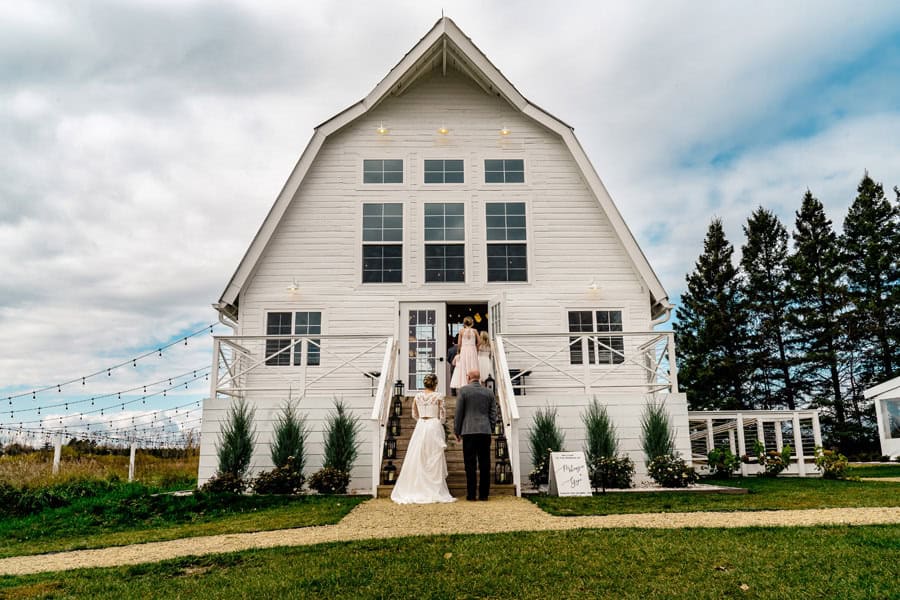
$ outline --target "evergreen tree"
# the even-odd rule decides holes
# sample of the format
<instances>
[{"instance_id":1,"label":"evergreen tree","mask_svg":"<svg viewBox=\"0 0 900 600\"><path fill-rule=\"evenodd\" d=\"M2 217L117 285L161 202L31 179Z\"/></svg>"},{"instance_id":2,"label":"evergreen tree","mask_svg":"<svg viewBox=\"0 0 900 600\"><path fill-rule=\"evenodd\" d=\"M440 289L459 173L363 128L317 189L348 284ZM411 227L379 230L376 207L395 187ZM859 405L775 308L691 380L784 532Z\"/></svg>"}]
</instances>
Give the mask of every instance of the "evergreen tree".
<instances>
[{"instance_id":1,"label":"evergreen tree","mask_svg":"<svg viewBox=\"0 0 900 600\"><path fill-rule=\"evenodd\" d=\"M746 392L748 370L745 354L747 331L747 314L741 299L740 286L737 271L732 263L733 247L726 239L720 218L714 219L710 224L704 243L704 250L696 262L694 272L687 276L687 290L682 296L675 327L679 351L679 378L687 393L689 405L693 410L750 409Z\"/></svg>"},{"instance_id":2,"label":"evergreen tree","mask_svg":"<svg viewBox=\"0 0 900 600\"><path fill-rule=\"evenodd\" d=\"M792 410L796 408L796 391L791 372L792 353L786 314L790 302L787 265L788 249L788 232L775 214L760 206L751 216L743 229L747 240L742 249L741 265L745 276L744 292L750 325L750 346L748 354L752 367L751 380L753 384L751 394L766 408L785 406Z\"/></svg>"},{"instance_id":3,"label":"evergreen tree","mask_svg":"<svg viewBox=\"0 0 900 600\"><path fill-rule=\"evenodd\" d=\"M851 206L845 219L842 239L843 259L846 266L849 297L853 305L852 325L852 340L859 359L859 379L854 387L860 389L893 377L900 365L897 344L897 328L900 323L900 233L900 211L885 197L882 185L873 181L866 172L858 187L858 195Z\"/></svg>"},{"instance_id":4,"label":"evergreen tree","mask_svg":"<svg viewBox=\"0 0 900 600\"><path fill-rule=\"evenodd\" d=\"M222 429L217 447L218 465L218 474L229 476L238 481L243 480L249 468L256 439L256 432L253 424L255 411L249 407L243 398L231 405Z\"/></svg>"},{"instance_id":5,"label":"evergreen tree","mask_svg":"<svg viewBox=\"0 0 900 600\"><path fill-rule=\"evenodd\" d=\"M793 235L795 250L788 260L791 273L791 288L794 301L788 319L798 335L798 349L800 353L801 375L806 389L817 403L832 409L835 422L835 442L843 445L848 435L844 396L842 392L840 354L843 342L841 323L846 317L846 289L842 281L843 271L837 237L820 201L807 190L800 210L796 214L796 229Z\"/></svg>"},{"instance_id":6,"label":"evergreen tree","mask_svg":"<svg viewBox=\"0 0 900 600\"><path fill-rule=\"evenodd\" d=\"M297 414L295 405L289 402L282 407L282 411L275 423L273 434L273 441L270 445L270 454L275 467L285 467L292 458L295 469L302 473L305 466L306 441L308 436L308 431L305 417Z\"/></svg>"}]
</instances>

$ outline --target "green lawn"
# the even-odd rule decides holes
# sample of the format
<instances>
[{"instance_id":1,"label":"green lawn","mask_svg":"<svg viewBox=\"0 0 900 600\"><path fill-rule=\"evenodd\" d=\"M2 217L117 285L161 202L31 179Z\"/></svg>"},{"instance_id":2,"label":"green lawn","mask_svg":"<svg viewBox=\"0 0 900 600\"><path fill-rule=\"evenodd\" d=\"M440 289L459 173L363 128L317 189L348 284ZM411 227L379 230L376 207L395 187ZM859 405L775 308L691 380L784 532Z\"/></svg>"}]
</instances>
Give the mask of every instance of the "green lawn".
<instances>
[{"instance_id":1,"label":"green lawn","mask_svg":"<svg viewBox=\"0 0 900 600\"><path fill-rule=\"evenodd\" d=\"M300 598L527 598L559 600L569 598L840 598L844 599L897 598L900 593L900 526L842 527L654 530L626 529L419 537L249 551L120 568L0 578L0 598Z\"/></svg>"},{"instance_id":2,"label":"green lawn","mask_svg":"<svg viewBox=\"0 0 900 600\"><path fill-rule=\"evenodd\" d=\"M860 477L900 477L900 464L859 465L852 466L849 470L849 475Z\"/></svg>"},{"instance_id":3,"label":"green lawn","mask_svg":"<svg viewBox=\"0 0 900 600\"><path fill-rule=\"evenodd\" d=\"M117 490L111 493L78 500L66 507L47 509L33 516L0 519L0 557L109 546L229 533L248 532L336 523L354 507L369 497L331 497L309 496L291 497L269 496L246 496L226 498L213 496L152 496L127 490Z\"/></svg>"},{"instance_id":4,"label":"green lawn","mask_svg":"<svg viewBox=\"0 0 900 600\"><path fill-rule=\"evenodd\" d=\"M537 495L526 497L551 514L563 516L665 512L815 509L820 508L888 506L900 506L900 483L826 480L817 478L742 478L721 484L749 489L749 494L729 494L658 492L639 493L633 492L611 492L582 498L578 497L563 498Z\"/></svg>"}]
</instances>

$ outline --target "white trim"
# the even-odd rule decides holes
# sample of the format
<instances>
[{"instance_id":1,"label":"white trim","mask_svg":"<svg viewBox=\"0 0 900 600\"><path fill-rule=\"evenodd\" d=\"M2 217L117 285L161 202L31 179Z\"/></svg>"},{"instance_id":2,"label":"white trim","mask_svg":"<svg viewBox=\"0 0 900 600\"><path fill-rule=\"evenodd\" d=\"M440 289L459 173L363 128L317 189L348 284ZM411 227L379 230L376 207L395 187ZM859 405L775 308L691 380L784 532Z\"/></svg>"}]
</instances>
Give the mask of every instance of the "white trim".
<instances>
[{"instance_id":1,"label":"white trim","mask_svg":"<svg viewBox=\"0 0 900 600\"><path fill-rule=\"evenodd\" d=\"M242 288L249 279L286 210L327 137L367 113L390 95L404 88L403 78L408 74L418 75L420 60L430 60L432 51L441 52L440 42L450 41L449 49L457 58L468 63L460 66L484 89L498 94L522 113L561 137L582 173L586 182L609 219L633 265L648 287L651 297L651 318L662 313L668 296L575 136L570 126L537 106L529 103L458 27L450 18L442 17L435 25L365 98L317 127L314 134L277 198L223 293L219 302L226 305L235 305Z\"/></svg>"}]
</instances>

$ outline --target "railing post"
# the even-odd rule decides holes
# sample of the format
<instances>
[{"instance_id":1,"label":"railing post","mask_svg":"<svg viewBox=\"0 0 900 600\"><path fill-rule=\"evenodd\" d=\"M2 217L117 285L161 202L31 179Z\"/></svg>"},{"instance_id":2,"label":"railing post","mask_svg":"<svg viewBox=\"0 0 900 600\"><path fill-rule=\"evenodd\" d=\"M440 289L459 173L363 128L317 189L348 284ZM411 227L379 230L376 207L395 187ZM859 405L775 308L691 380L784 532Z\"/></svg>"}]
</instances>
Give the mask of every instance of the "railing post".
<instances>
[{"instance_id":1,"label":"railing post","mask_svg":"<svg viewBox=\"0 0 900 600\"><path fill-rule=\"evenodd\" d=\"M678 372L676 360L674 332L667 332L668 359L669 367L670 393L679 393L678 382Z\"/></svg>"},{"instance_id":2,"label":"railing post","mask_svg":"<svg viewBox=\"0 0 900 600\"><path fill-rule=\"evenodd\" d=\"M128 477L128 481L131 482L134 480L135 470L136 443L133 439L132 440L130 448L129 468Z\"/></svg>"},{"instance_id":3,"label":"railing post","mask_svg":"<svg viewBox=\"0 0 900 600\"><path fill-rule=\"evenodd\" d=\"M715 448L715 443L713 427L713 420L711 417L706 419L707 429L707 452L709 452Z\"/></svg>"},{"instance_id":4,"label":"railing post","mask_svg":"<svg viewBox=\"0 0 900 600\"><path fill-rule=\"evenodd\" d=\"M586 394L590 394L590 383L591 379L590 372L590 356L588 352L589 344L587 335L581 335L582 357L584 368L584 386Z\"/></svg>"},{"instance_id":5,"label":"railing post","mask_svg":"<svg viewBox=\"0 0 900 600\"><path fill-rule=\"evenodd\" d=\"M812 421L813 427L814 445L817 447L822 447L821 429L820 425L818 412L817 411L813 413Z\"/></svg>"},{"instance_id":6,"label":"railing post","mask_svg":"<svg viewBox=\"0 0 900 600\"><path fill-rule=\"evenodd\" d=\"M221 344L218 337L213 337L213 358L210 375L210 394L209 398L214 401L217 397L218 392L219 370L219 365L221 350Z\"/></svg>"},{"instance_id":7,"label":"railing post","mask_svg":"<svg viewBox=\"0 0 900 600\"><path fill-rule=\"evenodd\" d=\"M795 446L796 456L798 467L798 474L802 477L806 477L806 469L804 451L802 440L799 415L796 411L792 413L793 430L793 434Z\"/></svg>"},{"instance_id":8,"label":"railing post","mask_svg":"<svg viewBox=\"0 0 900 600\"><path fill-rule=\"evenodd\" d=\"M743 458L743 456L748 454L746 448L746 444L744 428L744 421L742 413L737 413L736 416L737 436L739 456ZM747 475L747 466L742 459L740 469L742 477Z\"/></svg>"},{"instance_id":9,"label":"railing post","mask_svg":"<svg viewBox=\"0 0 900 600\"><path fill-rule=\"evenodd\" d=\"M57 435L54 445L54 454L52 466L52 473L54 476L59 474L61 458L62 437L62 433Z\"/></svg>"}]
</instances>

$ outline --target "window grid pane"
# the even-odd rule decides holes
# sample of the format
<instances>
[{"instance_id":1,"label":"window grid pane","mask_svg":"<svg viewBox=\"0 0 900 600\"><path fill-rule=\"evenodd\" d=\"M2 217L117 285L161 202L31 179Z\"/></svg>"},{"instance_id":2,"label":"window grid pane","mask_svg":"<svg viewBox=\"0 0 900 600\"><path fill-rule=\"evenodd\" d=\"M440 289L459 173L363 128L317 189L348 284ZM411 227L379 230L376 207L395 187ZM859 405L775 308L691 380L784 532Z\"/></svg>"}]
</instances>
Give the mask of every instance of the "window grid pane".
<instances>
[{"instance_id":1,"label":"window grid pane","mask_svg":"<svg viewBox=\"0 0 900 600\"><path fill-rule=\"evenodd\" d=\"M428 184L435 183L464 183L463 160L425 160L424 177L424 183Z\"/></svg>"},{"instance_id":2,"label":"window grid pane","mask_svg":"<svg viewBox=\"0 0 900 600\"><path fill-rule=\"evenodd\" d=\"M321 313L309 311L292 313L288 312L275 312L267 314L267 335L308 335L321 333ZM277 366L302 365L302 341L298 341L290 350L286 350L266 360L266 365ZM317 339L307 339L308 346L307 365L316 366L320 364L320 347L321 341ZM266 356L270 356L290 346L295 340L266 340L265 348Z\"/></svg>"},{"instance_id":3,"label":"window grid pane","mask_svg":"<svg viewBox=\"0 0 900 600\"><path fill-rule=\"evenodd\" d=\"M425 282L465 282L465 246L461 244L430 244L425 246Z\"/></svg>"},{"instance_id":4,"label":"window grid pane","mask_svg":"<svg viewBox=\"0 0 900 600\"><path fill-rule=\"evenodd\" d=\"M363 183L403 183L403 161L400 159L391 159L387 160L375 159L365 159L363 162L364 173L363 174Z\"/></svg>"},{"instance_id":5,"label":"window grid pane","mask_svg":"<svg viewBox=\"0 0 900 600\"><path fill-rule=\"evenodd\" d=\"M508 203L486 203L486 232L488 241L524 241L526 236L525 204L520 202L512 202Z\"/></svg>"},{"instance_id":6,"label":"window grid pane","mask_svg":"<svg viewBox=\"0 0 900 600\"><path fill-rule=\"evenodd\" d=\"M402 241L403 237L403 225L402 204L398 203L382 204L368 203L363 206L363 242Z\"/></svg>"},{"instance_id":7,"label":"window grid pane","mask_svg":"<svg viewBox=\"0 0 900 600\"><path fill-rule=\"evenodd\" d=\"M402 245L363 245L363 283L402 283Z\"/></svg>"},{"instance_id":8,"label":"window grid pane","mask_svg":"<svg viewBox=\"0 0 900 600\"><path fill-rule=\"evenodd\" d=\"M465 241L464 207L463 203L430 203L425 205L425 241Z\"/></svg>"},{"instance_id":9,"label":"window grid pane","mask_svg":"<svg viewBox=\"0 0 900 600\"><path fill-rule=\"evenodd\" d=\"M486 159L484 175L486 183L524 183L524 159Z\"/></svg>"},{"instance_id":10,"label":"window grid pane","mask_svg":"<svg viewBox=\"0 0 900 600\"><path fill-rule=\"evenodd\" d=\"M527 248L525 244L489 244L487 248L488 266L488 282L524 282L528 281L527 272Z\"/></svg>"}]
</instances>

